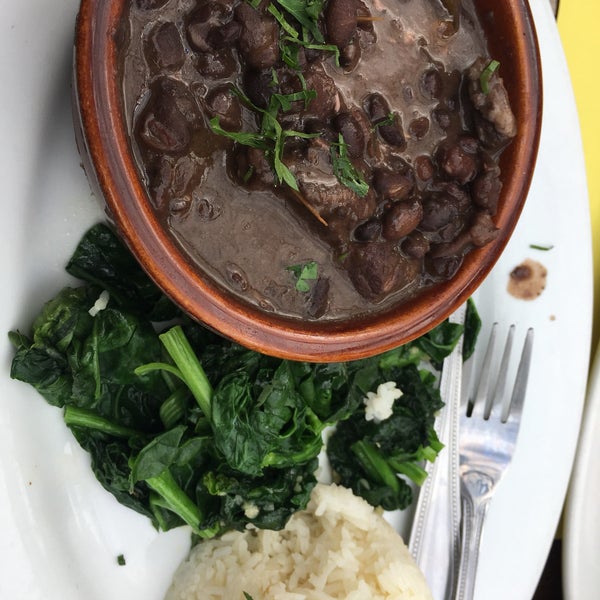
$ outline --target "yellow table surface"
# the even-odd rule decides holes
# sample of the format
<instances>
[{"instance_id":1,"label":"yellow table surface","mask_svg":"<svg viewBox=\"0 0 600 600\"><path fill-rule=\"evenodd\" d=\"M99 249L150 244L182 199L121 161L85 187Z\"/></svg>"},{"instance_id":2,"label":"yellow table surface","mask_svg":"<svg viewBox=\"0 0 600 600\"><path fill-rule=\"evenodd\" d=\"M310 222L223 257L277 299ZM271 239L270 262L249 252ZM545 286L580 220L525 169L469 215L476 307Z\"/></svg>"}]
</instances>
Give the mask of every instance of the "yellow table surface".
<instances>
[{"instance_id":1,"label":"yellow table surface","mask_svg":"<svg viewBox=\"0 0 600 600\"><path fill-rule=\"evenodd\" d=\"M598 65L600 54L600 35L597 30L600 19L600 0L559 0L558 25L572 80L580 121L586 164L593 237L594 267L594 316L593 349L595 349L600 336L600 71Z\"/></svg>"}]
</instances>

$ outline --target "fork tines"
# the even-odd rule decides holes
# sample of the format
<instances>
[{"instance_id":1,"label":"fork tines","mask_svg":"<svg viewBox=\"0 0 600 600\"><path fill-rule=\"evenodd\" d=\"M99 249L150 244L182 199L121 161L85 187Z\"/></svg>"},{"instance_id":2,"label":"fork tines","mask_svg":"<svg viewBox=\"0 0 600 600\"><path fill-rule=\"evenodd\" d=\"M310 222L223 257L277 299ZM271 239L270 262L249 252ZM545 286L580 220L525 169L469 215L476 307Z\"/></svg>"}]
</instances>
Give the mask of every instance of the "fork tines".
<instances>
[{"instance_id":1,"label":"fork tines","mask_svg":"<svg viewBox=\"0 0 600 600\"><path fill-rule=\"evenodd\" d=\"M499 411L500 420L505 423L511 414L514 417L519 417L522 409L531 360L534 332L530 327L527 331L512 390L512 395L508 398L506 392L512 351L516 328L515 323L509 327L504 347L497 370L497 376L494 383L492 373L496 366L493 362L498 333L498 323L493 323L489 339L474 392L469 395L466 409L468 415L482 417L487 420Z\"/></svg>"}]
</instances>

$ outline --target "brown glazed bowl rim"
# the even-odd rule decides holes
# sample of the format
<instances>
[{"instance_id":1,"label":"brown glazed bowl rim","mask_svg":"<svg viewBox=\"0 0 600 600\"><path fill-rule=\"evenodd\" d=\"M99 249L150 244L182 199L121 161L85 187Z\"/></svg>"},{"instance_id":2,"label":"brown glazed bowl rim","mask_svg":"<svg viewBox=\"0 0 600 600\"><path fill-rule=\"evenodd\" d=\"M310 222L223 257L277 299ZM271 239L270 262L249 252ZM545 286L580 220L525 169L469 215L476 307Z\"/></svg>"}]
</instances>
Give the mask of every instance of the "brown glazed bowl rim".
<instances>
[{"instance_id":1,"label":"brown glazed bowl rim","mask_svg":"<svg viewBox=\"0 0 600 600\"><path fill-rule=\"evenodd\" d=\"M358 359L388 350L420 336L445 319L470 297L491 270L508 242L521 213L532 178L540 137L542 104L541 61L532 15L526 0L478 0L477 5L484 28L488 19L493 19L493 37L488 36L492 56L510 55L510 69L505 65L502 71L519 124L519 134L502 156L503 189L496 221L501 233L495 241L468 254L455 277L426 291L415 299L385 311L342 321L310 321L287 318L263 311L228 294L208 277L203 275L161 227L154 213L133 159L121 107L116 44L123 34L119 25L125 0L82 0L76 26L74 74L74 102L77 140L83 163L92 186L104 198L108 216L145 270L171 299L194 318L227 337L253 350L288 359L324 362Z\"/></svg>"}]
</instances>

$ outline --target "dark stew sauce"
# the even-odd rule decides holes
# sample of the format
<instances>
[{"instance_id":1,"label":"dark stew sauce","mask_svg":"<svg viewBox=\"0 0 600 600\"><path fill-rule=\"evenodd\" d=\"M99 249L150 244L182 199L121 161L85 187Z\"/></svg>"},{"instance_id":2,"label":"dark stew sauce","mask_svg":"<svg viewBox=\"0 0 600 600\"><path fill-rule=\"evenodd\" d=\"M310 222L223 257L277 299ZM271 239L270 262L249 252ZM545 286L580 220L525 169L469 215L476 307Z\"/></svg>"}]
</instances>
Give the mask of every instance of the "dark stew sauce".
<instances>
[{"instance_id":1,"label":"dark stew sauce","mask_svg":"<svg viewBox=\"0 0 600 600\"><path fill-rule=\"evenodd\" d=\"M245 0L132 0L128 15L130 31L123 53L123 90L134 152L156 214L177 243L216 283L263 309L296 318L341 319L401 303L425 288L453 277L467 252L491 242L498 233L494 220L501 188L498 155L516 134L516 124L496 62L488 56L485 39L471 0L355 0L250 2Z\"/></svg>"}]
</instances>

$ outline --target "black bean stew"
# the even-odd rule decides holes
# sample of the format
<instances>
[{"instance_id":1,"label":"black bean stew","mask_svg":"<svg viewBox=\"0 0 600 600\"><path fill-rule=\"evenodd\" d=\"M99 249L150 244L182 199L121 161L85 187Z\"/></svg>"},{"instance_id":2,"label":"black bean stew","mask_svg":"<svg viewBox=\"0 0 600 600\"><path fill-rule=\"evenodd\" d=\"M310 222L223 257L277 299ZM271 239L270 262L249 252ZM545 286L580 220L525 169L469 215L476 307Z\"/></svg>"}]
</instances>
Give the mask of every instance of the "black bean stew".
<instances>
[{"instance_id":1,"label":"black bean stew","mask_svg":"<svg viewBox=\"0 0 600 600\"><path fill-rule=\"evenodd\" d=\"M384 308L414 296L422 289L453 277L467 252L490 242L498 234L494 220L501 189L498 155L516 134L516 124L499 71L501 66L491 59L471 1L415 0L259 0L131 0L128 41L123 50L123 91L135 153L154 208L167 229L195 262L221 285L266 310L300 318L337 319Z\"/></svg>"}]
</instances>

